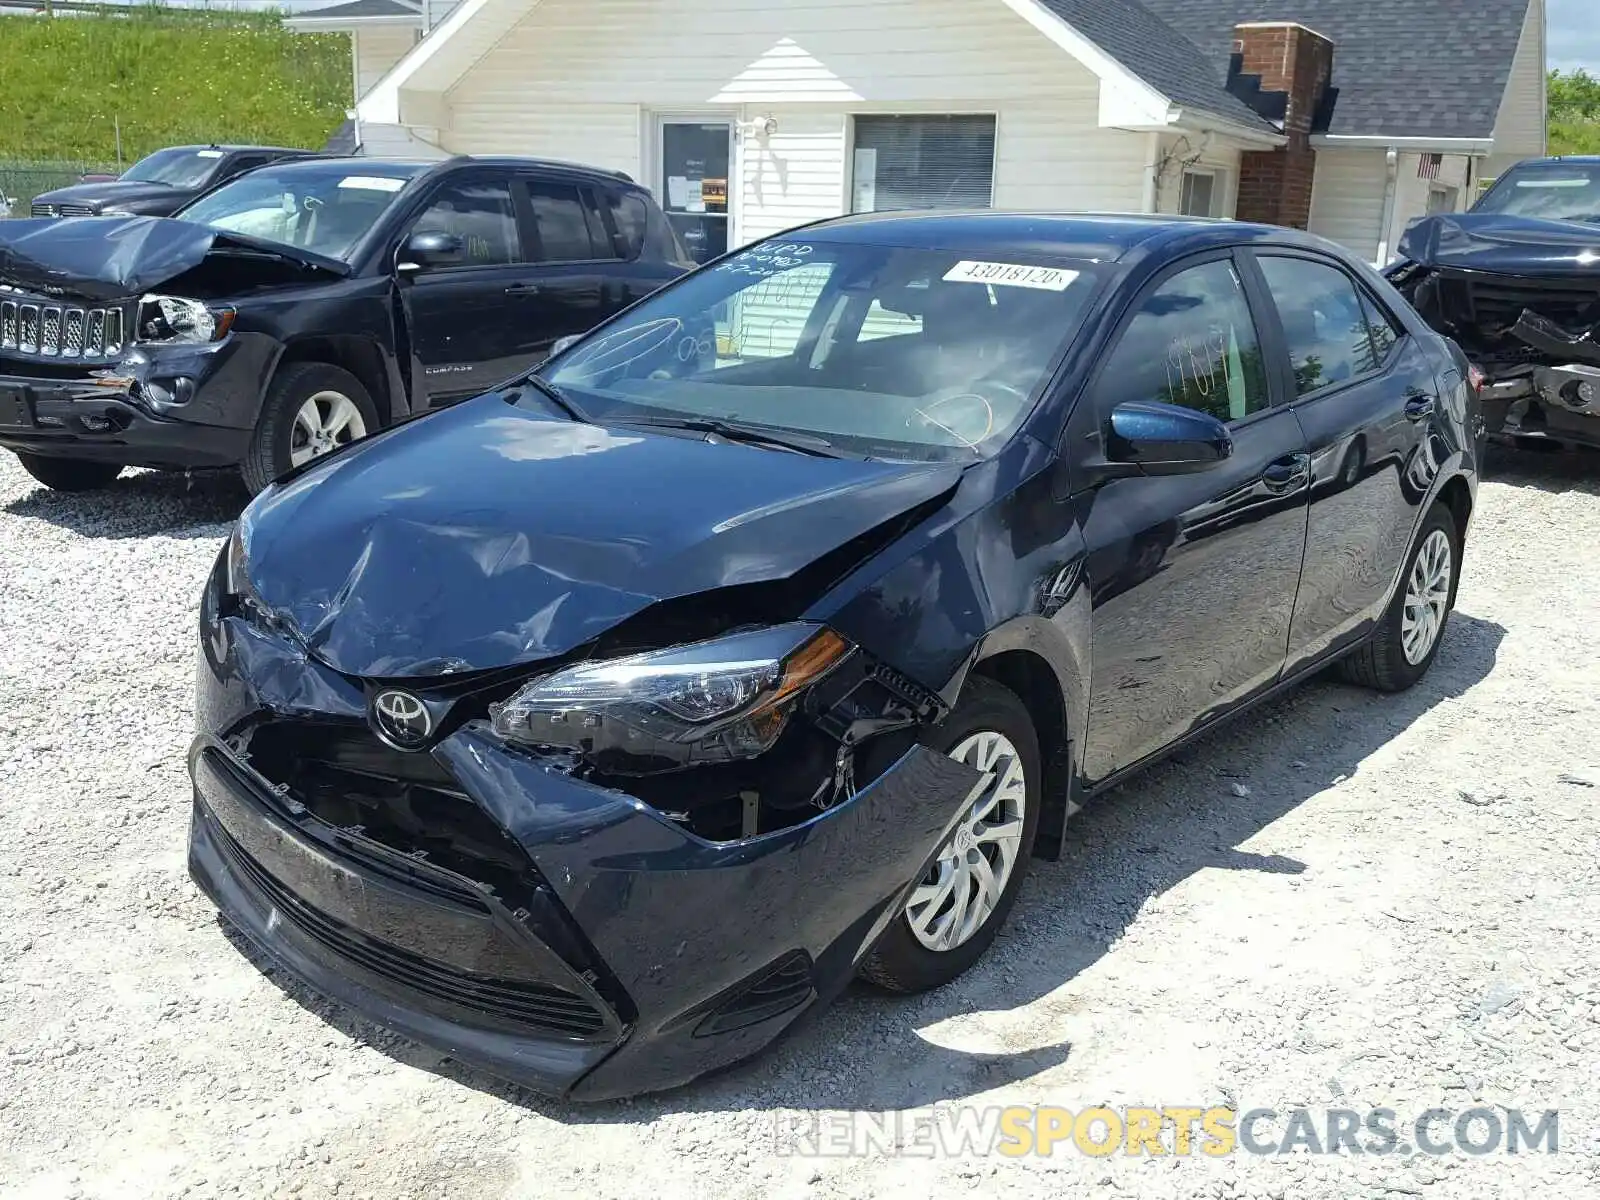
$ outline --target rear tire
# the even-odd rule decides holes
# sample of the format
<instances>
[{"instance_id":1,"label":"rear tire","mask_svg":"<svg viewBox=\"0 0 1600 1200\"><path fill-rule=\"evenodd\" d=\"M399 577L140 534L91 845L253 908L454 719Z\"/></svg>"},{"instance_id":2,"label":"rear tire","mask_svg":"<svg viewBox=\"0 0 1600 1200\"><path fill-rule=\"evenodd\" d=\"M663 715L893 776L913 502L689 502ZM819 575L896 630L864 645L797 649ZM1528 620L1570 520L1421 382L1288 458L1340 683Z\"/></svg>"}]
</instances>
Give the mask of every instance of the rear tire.
<instances>
[{"instance_id":1,"label":"rear tire","mask_svg":"<svg viewBox=\"0 0 1600 1200\"><path fill-rule=\"evenodd\" d=\"M249 451L239 468L249 493L255 495L292 468L378 430L377 412L368 391L353 374L332 364L309 362L294 362L280 369L269 387Z\"/></svg>"},{"instance_id":2,"label":"rear tire","mask_svg":"<svg viewBox=\"0 0 1600 1200\"><path fill-rule=\"evenodd\" d=\"M119 464L35 455L18 452L17 457L24 470L38 482L53 490L64 492L83 492L97 490L107 487L116 479L124 467Z\"/></svg>"},{"instance_id":3,"label":"rear tire","mask_svg":"<svg viewBox=\"0 0 1600 1200\"><path fill-rule=\"evenodd\" d=\"M1350 682L1384 691L1397 692L1411 687L1427 672L1438 651L1456 597L1462 544L1451 511L1439 501L1428 512L1410 553L1397 591L1371 637L1339 663L1341 675Z\"/></svg>"},{"instance_id":4,"label":"rear tire","mask_svg":"<svg viewBox=\"0 0 1600 1200\"><path fill-rule=\"evenodd\" d=\"M1014 904L1032 852L1042 800L1042 768L1037 736L1027 709L1015 694L987 677L971 676L965 684L959 703L944 721L925 732L918 741L930 748L974 764L987 748L999 751L992 768L993 780L959 824L905 908L888 927L859 969L862 978L889 991L912 994L948 983L971 967L986 952ZM991 879L999 884L999 898L977 924L964 916L970 907L983 904ZM1012 763L1021 771L1020 791L1009 769ZM948 946L935 948L941 932L948 933ZM997 832L1017 825L1014 835ZM958 896L963 902L961 914L956 911ZM912 926L914 913L922 932Z\"/></svg>"}]
</instances>

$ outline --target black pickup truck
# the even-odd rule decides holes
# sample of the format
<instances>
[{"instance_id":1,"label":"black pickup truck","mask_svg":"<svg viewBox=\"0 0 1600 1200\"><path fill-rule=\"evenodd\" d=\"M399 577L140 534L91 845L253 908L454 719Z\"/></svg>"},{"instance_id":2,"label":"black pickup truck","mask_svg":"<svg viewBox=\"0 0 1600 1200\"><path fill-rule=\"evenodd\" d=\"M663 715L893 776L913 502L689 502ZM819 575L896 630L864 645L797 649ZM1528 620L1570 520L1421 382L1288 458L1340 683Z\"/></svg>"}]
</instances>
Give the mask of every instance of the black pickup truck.
<instances>
[{"instance_id":1,"label":"black pickup truck","mask_svg":"<svg viewBox=\"0 0 1600 1200\"><path fill-rule=\"evenodd\" d=\"M1600 449L1600 157L1571 157L1525 161L1501 176L1468 213L1429 216L1412 223L1400 243L1400 258L1384 272L1431 326L1459 342L1479 376L1482 407L1489 435L1531 443Z\"/></svg>"},{"instance_id":2,"label":"black pickup truck","mask_svg":"<svg viewBox=\"0 0 1600 1200\"><path fill-rule=\"evenodd\" d=\"M202 193L252 169L288 158L309 156L311 151L281 147L238 145L168 146L143 157L114 179L86 181L38 194L31 203L31 215L38 217L170 215Z\"/></svg>"},{"instance_id":3,"label":"black pickup truck","mask_svg":"<svg viewBox=\"0 0 1600 1200\"><path fill-rule=\"evenodd\" d=\"M32 476L54 489L84 490L106 485L127 465L175 469L237 466L253 493L290 468L393 423L490 388L546 358L555 342L591 327L693 266L649 193L619 173L541 160L460 157L433 164L368 158L291 160L258 168L205 195L171 218L146 217L15 220L0 225L0 446L12 450Z\"/></svg>"}]
</instances>

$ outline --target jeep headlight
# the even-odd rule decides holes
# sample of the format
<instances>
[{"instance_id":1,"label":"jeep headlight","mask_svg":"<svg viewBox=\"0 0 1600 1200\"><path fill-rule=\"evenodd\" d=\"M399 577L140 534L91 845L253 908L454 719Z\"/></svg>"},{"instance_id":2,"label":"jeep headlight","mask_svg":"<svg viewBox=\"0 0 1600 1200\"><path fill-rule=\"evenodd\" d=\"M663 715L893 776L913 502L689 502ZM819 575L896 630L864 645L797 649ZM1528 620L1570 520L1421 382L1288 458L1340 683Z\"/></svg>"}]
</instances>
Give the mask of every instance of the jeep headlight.
<instances>
[{"instance_id":1,"label":"jeep headlight","mask_svg":"<svg viewBox=\"0 0 1600 1200\"><path fill-rule=\"evenodd\" d=\"M135 326L135 342L142 344L201 344L220 341L232 327L236 314L234 308L210 306L201 301L182 297L152 294L140 298Z\"/></svg>"},{"instance_id":2,"label":"jeep headlight","mask_svg":"<svg viewBox=\"0 0 1600 1200\"><path fill-rule=\"evenodd\" d=\"M535 681L490 710L495 731L503 738L527 744L576 750L598 762L625 759L635 766L664 768L753 757L768 749L780 735L800 695L849 656L854 647L834 631L815 624L795 622L633 656L577 664Z\"/></svg>"}]
</instances>

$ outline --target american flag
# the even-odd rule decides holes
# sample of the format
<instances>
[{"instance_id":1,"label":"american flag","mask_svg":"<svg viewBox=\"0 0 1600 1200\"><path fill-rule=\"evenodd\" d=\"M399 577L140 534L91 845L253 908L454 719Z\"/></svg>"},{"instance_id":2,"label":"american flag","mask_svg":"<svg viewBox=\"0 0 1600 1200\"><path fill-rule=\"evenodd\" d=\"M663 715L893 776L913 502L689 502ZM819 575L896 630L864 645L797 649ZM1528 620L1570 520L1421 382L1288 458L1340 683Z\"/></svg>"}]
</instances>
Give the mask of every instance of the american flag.
<instances>
[{"instance_id":1,"label":"american flag","mask_svg":"<svg viewBox=\"0 0 1600 1200\"><path fill-rule=\"evenodd\" d=\"M1433 179L1438 178L1442 164L1443 153L1424 154L1419 157L1418 178Z\"/></svg>"}]
</instances>

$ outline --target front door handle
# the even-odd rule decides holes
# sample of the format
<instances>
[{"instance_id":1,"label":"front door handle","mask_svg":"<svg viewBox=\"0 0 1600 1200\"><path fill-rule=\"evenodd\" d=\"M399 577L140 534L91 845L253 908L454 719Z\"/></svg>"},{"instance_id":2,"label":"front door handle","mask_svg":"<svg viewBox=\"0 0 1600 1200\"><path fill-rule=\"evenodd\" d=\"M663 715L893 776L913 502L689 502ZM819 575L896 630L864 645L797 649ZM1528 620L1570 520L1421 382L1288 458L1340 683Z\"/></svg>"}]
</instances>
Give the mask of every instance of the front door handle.
<instances>
[{"instance_id":1,"label":"front door handle","mask_svg":"<svg viewBox=\"0 0 1600 1200\"><path fill-rule=\"evenodd\" d=\"M540 285L536 283L518 283L507 286L504 290L506 296L531 296L538 295L540 291Z\"/></svg>"},{"instance_id":2,"label":"front door handle","mask_svg":"<svg viewBox=\"0 0 1600 1200\"><path fill-rule=\"evenodd\" d=\"M1275 460L1267 466L1261 478L1262 483L1270 492L1282 494L1291 492L1306 484L1309 478L1309 453L1295 453Z\"/></svg>"},{"instance_id":3,"label":"front door handle","mask_svg":"<svg viewBox=\"0 0 1600 1200\"><path fill-rule=\"evenodd\" d=\"M1433 415L1436 408L1436 400L1434 396L1422 393L1413 393L1408 396L1404 408L1405 417L1409 420L1415 422L1421 421Z\"/></svg>"}]
</instances>

